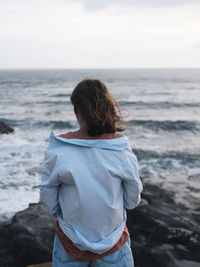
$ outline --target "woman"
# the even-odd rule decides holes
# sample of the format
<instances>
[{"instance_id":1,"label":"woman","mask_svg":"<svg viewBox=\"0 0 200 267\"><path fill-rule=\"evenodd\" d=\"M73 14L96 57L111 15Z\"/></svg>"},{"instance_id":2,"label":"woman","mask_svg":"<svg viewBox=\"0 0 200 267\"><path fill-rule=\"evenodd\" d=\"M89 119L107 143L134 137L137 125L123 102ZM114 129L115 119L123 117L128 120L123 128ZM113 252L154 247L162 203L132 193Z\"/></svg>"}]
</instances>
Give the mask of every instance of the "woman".
<instances>
[{"instance_id":1,"label":"woman","mask_svg":"<svg viewBox=\"0 0 200 267\"><path fill-rule=\"evenodd\" d=\"M53 267L70 266L74 267L79 266L105 267L110 266L130 267L134 266L130 245L130 239L126 224L126 209L133 209L139 204L142 186L138 173L137 160L131 149L130 143L126 137L118 133L124 130L121 126L122 121L119 108L102 81L94 79L85 79L76 86L71 96L71 100L80 129L74 132L70 132L56 136L51 133L49 146L45 156L42 178L40 185L40 201L46 205L50 213L57 212L56 233L53 254Z\"/></svg>"}]
</instances>

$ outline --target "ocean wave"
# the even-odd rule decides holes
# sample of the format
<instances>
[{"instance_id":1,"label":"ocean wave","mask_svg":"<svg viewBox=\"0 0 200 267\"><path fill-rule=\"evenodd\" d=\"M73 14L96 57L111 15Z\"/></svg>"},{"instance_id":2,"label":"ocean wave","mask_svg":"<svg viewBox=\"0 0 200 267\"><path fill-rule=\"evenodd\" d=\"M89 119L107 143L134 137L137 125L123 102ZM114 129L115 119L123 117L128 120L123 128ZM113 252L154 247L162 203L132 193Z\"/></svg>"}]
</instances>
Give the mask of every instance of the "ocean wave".
<instances>
[{"instance_id":1,"label":"ocean wave","mask_svg":"<svg viewBox=\"0 0 200 267\"><path fill-rule=\"evenodd\" d=\"M42 86L43 83L40 81L33 81L35 82L30 81L14 80L10 80L6 81L1 81L0 83L0 87L5 88L25 88L23 89L29 88L33 88Z\"/></svg>"},{"instance_id":2,"label":"ocean wave","mask_svg":"<svg viewBox=\"0 0 200 267\"><path fill-rule=\"evenodd\" d=\"M47 127L51 126L54 130L54 128L57 129L72 128L74 128L74 124L73 122L65 121L44 121L46 122L40 121L42 122L37 122L36 124L38 127L41 123L41 125Z\"/></svg>"},{"instance_id":3,"label":"ocean wave","mask_svg":"<svg viewBox=\"0 0 200 267\"><path fill-rule=\"evenodd\" d=\"M158 108L166 109L173 108L173 107L177 108L192 107L200 107L200 102L188 103L181 103L165 101L156 102L152 102L136 101L119 101L119 104L122 106L135 106L136 108L140 107L139 108L143 107L143 108L160 109Z\"/></svg>"},{"instance_id":4,"label":"ocean wave","mask_svg":"<svg viewBox=\"0 0 200 267\"><path fill-rule=\"evenodd\" d=\"M66 100L67 101L42 101L35 103L32 104L34 105L38 105L36 106L41 105L41 106L46 105L51 106L51 105L55 106L53 105L62 105L71 104L71 102Z\"/></svg>"},{"instance_id":5,"label":"ocean wave","mask_svg":"<svg viewBox=\"0 0 200 267\"><path fill-rule=\"evenodd\" d=\"M61 94L56 94L49 96L52 97L70 97L72 95L70 94L65 94L59 93Z\"/></svg>"},{"instance_id":6,"label":"ocean wave","mask_svg":"<svg viewBox=\"0 0 200 267\"><path fill-rule=\"evenodd\" d=\"M128 121L127 124L132 126L142 126L142 127L156 131L160 130L169 131L199 131L200 129L200 122L196 121L176 120L178 121L163 120L165 121L147 120L130 120L132 121Z\"/></svg>"},{"instance_id":7,"label":"ocean wave","mask_svg":"<svg viewBox=\"0 0 200 267\"><path fill-rule=\"evenodd\" d=\"M29 103L31 102L26 102L22 104L22 106L29 107L29 108L36 107L51 106L68 105L72 105L70 101L68 100L64 101L43 101L33 102Z\"/></svg>"},{"instance_id":8,"label":"ocean wave","mask_svg":"<svg viewBox=\"0 0 200 267\"><path fill-rule=\"evenodd\" d=\"M198 131L200 130L200 122L196 121L171 121L167 120L163 121L147 120L130 120L132 121L127 121L126 123L129 128L130 126L137 127L141 127L155 131L157 131L161 130L170 132L171 131L189 131L193 132ZM75 124L75 122L71 121L57 121L51 120L47 121L33 120L32 118L28 118L23 120L15 120L3 118L0 118L0 121L12 126L40 126L47 127L51 126L54 128L73 128Z\"/></svg>"},{"instance_id":9,"label":"ocean wave","mask_svg":"<svg viewBox=\"0 0 200 267\"><path fill-rule=\"evenodd\" d=\"M133 149L133 151L139 160L150 160L154 159L161 160L180 160L182 164L198 163L198 166L200 166L200 154L193 154L175 151L169 151L161 153L155 152L157 151L147 150L137 149Z\"/></svg>"},{"instance_id":10,"label":"ocean wave","mask_svg":"<svg viewBox=\"0 0 200 267\"><path fill-rule=\"evenodd\" d=\"M68 121L55 121L51 120L49 121L29 120L31 119L23 120L13 120L2 118L0 118L0 121L12 126L26 126L27 128L36 127L50 127L54 129L72 128L74 128L74 122Z\"/></svg>"}]
</instances>

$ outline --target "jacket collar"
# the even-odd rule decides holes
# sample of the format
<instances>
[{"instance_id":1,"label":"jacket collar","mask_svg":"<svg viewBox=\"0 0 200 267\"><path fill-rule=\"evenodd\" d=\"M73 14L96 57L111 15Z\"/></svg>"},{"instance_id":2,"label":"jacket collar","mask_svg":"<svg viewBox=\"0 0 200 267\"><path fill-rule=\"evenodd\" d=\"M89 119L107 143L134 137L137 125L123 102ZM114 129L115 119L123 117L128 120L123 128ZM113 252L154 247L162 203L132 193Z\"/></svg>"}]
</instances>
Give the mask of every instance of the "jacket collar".
<instances>
[{"instance_id":1,"label":"jacket collar","mask_svg":"<svg viewBox=\"0 0 200 267\"><path fill-rule=\"evenodd\" d=\"M129 142L128 138L124 136L122 137L111 139L98 139L94 140L78 139L69 139L61 137L55 135L53 131L51 131L50 138L50 144L51 144L59 142L61 144L71 144L71 145L87 147L96 148L108 149L115 150L124 150Z\"/></svg>"}]
</instances>

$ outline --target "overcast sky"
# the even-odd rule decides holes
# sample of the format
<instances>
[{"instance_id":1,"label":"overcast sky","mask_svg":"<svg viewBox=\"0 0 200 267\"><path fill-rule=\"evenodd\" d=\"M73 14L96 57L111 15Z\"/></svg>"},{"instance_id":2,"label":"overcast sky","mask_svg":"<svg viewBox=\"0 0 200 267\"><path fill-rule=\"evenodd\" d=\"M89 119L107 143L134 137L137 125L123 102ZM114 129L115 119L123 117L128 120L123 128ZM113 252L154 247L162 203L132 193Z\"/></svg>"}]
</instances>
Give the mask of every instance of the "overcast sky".
<instances>
[{"instance_id":1,"label":"overcast sky","mask_svg":"<svg viewBox=\"0 0 200 267\"><path fill-rule=\"evenodd\" d=\"M171 67L200 67L200 0L0 0L0 68L148 68Z\"/></svg>"}]
</instances>

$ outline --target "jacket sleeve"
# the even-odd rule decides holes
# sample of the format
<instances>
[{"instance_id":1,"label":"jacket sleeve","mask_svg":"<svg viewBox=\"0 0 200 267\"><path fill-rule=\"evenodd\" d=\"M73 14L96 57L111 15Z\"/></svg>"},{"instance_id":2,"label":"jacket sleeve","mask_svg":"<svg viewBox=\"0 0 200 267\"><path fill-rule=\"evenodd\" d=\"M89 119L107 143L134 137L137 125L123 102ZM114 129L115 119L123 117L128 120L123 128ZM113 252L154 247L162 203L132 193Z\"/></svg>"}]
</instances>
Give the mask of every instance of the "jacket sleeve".
<instances>
[{"instance_id":1,"label":"jacket sleeve","mask_svg":"<svg viewBox=\"0 0 200 267\"><path fill-rule=\"evenodd\" d=\"M48 151L47 151L44 159L42 171L41 182L39 185L40 191L40 202L44 204L48 212L52 213L52 214L56 212L59 207L58 199L59 193L58 171L57 164L57 155L54 154Z\"/></svg>"},{"instance_id":2,"label":"jacket sleeve","mask_svg":"<svg viewBox=\"0 0 200 267\"><path fill-rule=\"evenodd\" d=\"M141 193L143 189L143 187L141 181L139 177L138 168L138 163L136 158L134 154L133 153L133 157L131 161L131 165L128 169L126 178L122 181L123 193L124 201L124 205L126 209L133 209L140 203L141 197Z\"/></svg>"}]
</instances>

